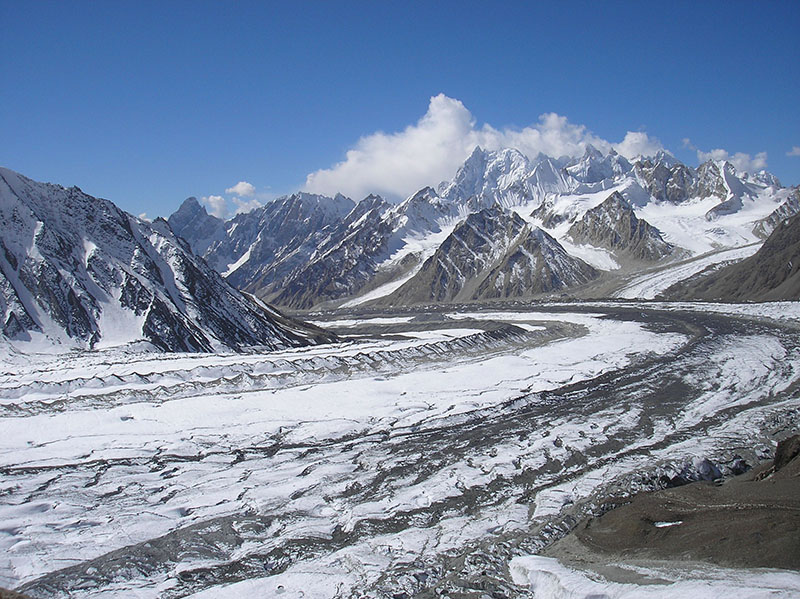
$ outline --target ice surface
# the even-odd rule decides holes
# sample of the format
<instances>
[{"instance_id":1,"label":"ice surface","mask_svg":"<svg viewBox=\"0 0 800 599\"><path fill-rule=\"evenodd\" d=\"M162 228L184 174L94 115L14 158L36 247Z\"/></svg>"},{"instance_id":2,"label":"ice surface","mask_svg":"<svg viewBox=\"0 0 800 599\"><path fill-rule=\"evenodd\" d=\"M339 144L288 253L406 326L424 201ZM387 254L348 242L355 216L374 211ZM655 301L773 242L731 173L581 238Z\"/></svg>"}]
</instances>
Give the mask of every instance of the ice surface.
<instances>
[{"instance_id":1,"label":"ice surface","mask_svg":"<svg viewBox=\"0 0 800 599\"><path fill-rule=\"evenodd\" d=\"M0 586L14 587L71 565L110 569L106 553L120 549L130 560L139 544L184 538L195 553L167 553L162 568L146 562L140 571L112 574L101 586L71 587L70 596L161 597L174 592L201 597L317 596L373 587L386 574L428 556L434 558L501 535L522 534L536 524L551 522L626 473L650 471L655 463L682 466L698 455L719 455L733 439L745 439L797 403L780 395L800 377L800 351L793 340L761 327L687 351L688 335L655 324L673 313L671 304L608 302L579 310L569 304L509 311L452 308L441 321L455 326L417 327L412 315L327 320L338 329L390 326L403 332L322 346L252 354L154 354L131 349L75 353L57 357L8 355L0 359L0 506ZM644 381L663 369L661 358L686 382L678 406L653 411L639 402L644 389L603 379L633 370ZM286 555L293 542L303 548L270 575L265 566L206 586L180 586L197 570L217 572ZM738 308L749 319L800 313L800 302L781 306L749 305ZM701 313L728 310L722 305L680 304L673 309ZM567 332L545 343L535 342L556 324ZM239 531L235 540L215 540L229 524ZM594 388L608 392L585 399ZM632 318L647 311L653 319Z\"/></svg>"}]
</instances>

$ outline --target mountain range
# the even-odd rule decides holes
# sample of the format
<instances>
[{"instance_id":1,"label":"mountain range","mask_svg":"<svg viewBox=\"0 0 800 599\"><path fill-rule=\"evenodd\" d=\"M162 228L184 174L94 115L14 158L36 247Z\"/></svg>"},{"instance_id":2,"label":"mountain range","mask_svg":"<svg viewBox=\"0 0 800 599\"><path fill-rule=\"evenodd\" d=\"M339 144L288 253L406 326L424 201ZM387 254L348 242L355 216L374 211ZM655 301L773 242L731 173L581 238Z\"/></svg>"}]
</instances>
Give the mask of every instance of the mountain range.
<instances>
[{"instance_id":1,"label":"mountain range","mask_svg":"<svg viewBox=\"0 0 800 599\"><path fill-rule=\"evenodd\" d=\"M800 262L794 242L787 242L786 221L800 211L800 188L785 188L769 172L739 173L729 161L709 161L693 169L664 152L630 161L612 150L605 154L590 146L580 158L527 157L513 148L490 152L477 147L449 181L421 189L398 204L372 194L357 202L338 194L333 197L297 192L225 221L210 215L196 198L189 198L166 220L145 221L123 212L109 201L91 197L77 188L36 182L7 169L0 170L0 212L4 225L0 242L0 310L4 340L93 348L142 341L169 351L210 351L261 346L275 348L326 341L334 337L312 326L287 317L271 306L300 310L365 304L386 305L540 297L613 297L630 280L696 260L702 266L723 263L729 249L764 246L759 255L738 268L759 270L763 276L753 278L741 272L712 287L706 276L702 293L694 286L674 287L669 292L716 298L797 298L795 283L782 283L775 293L756 287L784 279L763 273ZM732 292L735 282L747 278L756 288L744 295ZM685 279L702 268L676 271Z\"/></svg>"},{"instance_id":2,"label":"mountain range","mask_svg":"<svg viewBox=\"0 0 800 599\"><path fill-rule=\"evenodd\" d=\"M513 148L490 152L477 147L449 181L421 189L397 205L373 195L356 202L338 195L333 198L297 192L224 222L207 214L204 207L191 197L168 220L174 231L234 285L269 302L292 309L351 306L368 302L391 305L425 302L534 297L567 293L581 297L607 296L634 274L760 242L784 219L800 210L799 190L785 187L769 172L739 173L729 161L709 161L693 169L664 152L630 161L612 150L605 154L589 145L581 158L527 157Z\"/></svg>"}]
</instances>

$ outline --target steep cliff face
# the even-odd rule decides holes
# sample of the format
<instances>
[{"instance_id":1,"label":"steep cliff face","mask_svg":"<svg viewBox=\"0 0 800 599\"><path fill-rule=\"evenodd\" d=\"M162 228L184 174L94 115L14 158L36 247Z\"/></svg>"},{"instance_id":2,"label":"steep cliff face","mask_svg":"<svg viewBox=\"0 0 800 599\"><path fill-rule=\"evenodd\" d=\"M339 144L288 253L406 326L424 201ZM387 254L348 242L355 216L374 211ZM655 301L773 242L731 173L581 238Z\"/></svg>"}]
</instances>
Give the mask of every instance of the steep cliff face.
<instances>
[{"instance_id":1,"label":"steep cliff face","mask_svg":"<svg viewBox=\"0 0 800 599\"><path fill-rule=\"evenodd\" d=\"M579 259L569 255L557 241L541 229L527 227L520 240L508 250L503 258L481 282L473 295L473 299L485 299L526 297L563 290L585 284L599 276L598 271Z\"/></svg>"},{"instance_id":2,"label":"steep cliff face","mask_svg":"<svg viewBox=\"0 0 800 599\"><path fill-rule=\"evenodd\" d=\"M220 348L241 349L254 344L274 348L312 343L329 338L322 330L289 320L231 287L181 240L162 218L148 223L123 212L110 202L92 197L77 189L35 182L6 169L0 169L0 214L5 225L0 238L0 281L3 336L23 343L40 337L69 346L86 347L108 346L144 340L166 351L209 351Z\"/></svg>"},{"instance_id":3,"label":"steep cliff face","mask_svg":"<svg viewBox=\"0 0 800 599\"><path fill-rule=\"evenodd\" d=\"M170 226L174 233L187 241L195 254L202 256L206 255L210 248L223 242L227 238L225 221L209 214L195 197L189 197L181 204L180 208L167 219Z\"/></svg>"},{"instance_id":4,"label":"steep cliff face","mask_svg":"<svg viewBox=\"0 0 800 599\"><path fill-rule=\"evenodd\" d=\"M634 163L634 175L642 187L657 201L676 204L687 201L692 195L695 176L690 168L678 162L667 154L661 152L652 159L643 159Z\"/></svg>"},{"instance_id":5,"label":"steep cliff face","mask_svg":"<svg viewBox=\"0 0 800 599\"><path fill-rule=\"evenodd\" d=\"M395 230L393 220L385 218L392 206L378 196L370 196L359 203L344 220L330 230L306 263L293 272L276 288L266 288L262 293L271 300L279 304L301 309L309 308L317 304L346 297L356 292L369 282L374 275L378 264L388 255L390 242Z\"/></svg>"}]
</instances>

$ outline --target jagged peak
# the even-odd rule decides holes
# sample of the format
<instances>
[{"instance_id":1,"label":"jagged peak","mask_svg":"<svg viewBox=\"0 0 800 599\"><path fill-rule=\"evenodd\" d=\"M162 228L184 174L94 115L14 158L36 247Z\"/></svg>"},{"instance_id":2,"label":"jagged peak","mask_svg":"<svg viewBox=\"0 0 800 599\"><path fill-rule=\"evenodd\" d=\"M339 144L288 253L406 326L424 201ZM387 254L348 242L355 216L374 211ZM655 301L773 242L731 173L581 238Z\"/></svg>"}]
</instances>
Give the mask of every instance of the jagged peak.
<instances>
[{"instance_id":1,"label":"jagged peak","mask_svg":"<svg viewBox=\"0 0 800 599\"><path fill-rule=\"evenodd\" d=\"M439 197L438 193L430 186L426 186L415 193L406 200L408 202L412 202L421 200L425 200Z\"/></svg>"},{"instance_id":2,"label":"jagged peak","mask_svg":"<svg viewBox=\"0 0 800 599\"><path fill-rule=\"evenodd\" d=\"M180 206L177 212L182 213L191 213L193 214L203 212L207 212L204 206L203 207L195 196L190 196L183 201Z\"/></svg>"},{"instance_id":3,"label":"jagged peak","mask_svg":"<svg viewBox=\"0 0 800 599\"><path fill-rule=\"evenodd\" d=\"M471 163L480 161L485 159L487 155L487 151L483 149L480 145L476 145L470 155L464 163Z\"/></svg>"},{"instance_id":4,"label":"jagged peak","mask_svg":"<svg viewBox=\"0 0 800 599\"><path fill-rule=\"evenodd\" d=\"M618 207L624 210L632 210L632 207L629 201L618 191L614 191L608 198L601 203L598 207L603 207L607 208L614 207Z\"/></svg>"},{"instance_id":5,"label":"jagged peak","mask_svg":"<svg viewBox=\"0 0 800 599\"><path fill-rule=\"evenodd\" d=\"M375 205L382 204L386 202L383 197L377 194L371 193L361 200L358 204L370 204Z\"/></svg>"},{"instance_id":6,"label":"jagged peak","mask_svg":"<svg viewBox=\"0 0 800 599\"><path fill-rule=\"evenodd\" d=\"M722 161L717 161L710 159L698 165L697 170L698 174L708 172L717 173L721 172L721 167L720 165Z\"/></svg>"},{"instance_id":7,"label":"jagged peak","mask_svg":"<svg viewBox=\"0 0 800 599\"><path fill-rule=\"evenodd\" d=\"M681 164L672 154L665 150L660 150L652 157L654 162L663 164L669 168L673 168L676 166Z\"/></svg>"},{"instance_id":8,"label":"jagged peak","mask_svg":"<svg viewBox=\"0 0 800 599\"><path fill-rule=\"evenodd\" d=\"M593 145L591 143L587 143L584 150L583 158L592 158L601 160L606 156L602 152Z\"/></svg>"},{"instance_id":9,"label":"jagged peak","mask_svg":"<svg viewBox=\"0 0 800 599\"><path fill-rule=\"evenodd\" d=\"M333 199L338 202L347 201L351 202L354 201L350 198L338 192L334 195Z\"/></svg>"}]
</instances>

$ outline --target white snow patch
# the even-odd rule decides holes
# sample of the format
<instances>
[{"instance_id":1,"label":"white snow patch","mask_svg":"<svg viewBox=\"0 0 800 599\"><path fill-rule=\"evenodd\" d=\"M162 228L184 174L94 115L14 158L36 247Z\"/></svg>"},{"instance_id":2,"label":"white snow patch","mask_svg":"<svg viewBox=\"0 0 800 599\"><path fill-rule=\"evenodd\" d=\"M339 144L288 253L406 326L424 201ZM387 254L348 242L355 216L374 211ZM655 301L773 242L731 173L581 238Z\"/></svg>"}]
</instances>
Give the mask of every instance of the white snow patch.
<instances>
[{"instance_id":1,"label":"white snow patch","mask_svg":"<svg viewBox=\"0 0 800 599\"><path fill-rule=\"evenodd\" d=\"M253 246L250 246L247 250L239 259L234 262L229 264L226 269L221 275L223 278L228 276L234 272L238 269L249 260Z\"/></svg>"},{"instance_id":2,"label":"white snow patch","mask_svg":"<svg viewBox=\"0 0 800 599\"><path fill-rule=\"evenodd\" d=\"M578 245L573 243L562 237L559 242L569 254L582 260L594 268L606 271L617 270L621 267L616 261L611 252L603 248L599 248L589 245Z\"/></svg>"},{"instance_id":3,"label":"white snow patch","mask_svg":"<svg viewBox=\"0 0 800 599\"><path fill-rule=\"evenodd\" d=\"M614 296L625 299L653 299L673 284L686 279L700 272L709 266L723 262L744 259L756 253L762 244L758 243L748 246L713 252L702 257L663 268L655 272L651 272L636 276L633 281L617 292Z\"/></svg>"},{"instance_id":4,"label":"white snow patch","mask_svg":"<svg viewBox=\"0 0 800 599\"><path fill-rule=\"evenodd\" d=\"M680 520L676 521L657 521L652 524L657 528L666 528L676 526L683 524L683 521Z\"/></svg>"},{"instance_id":5,"label":"white snow patch","mask_svg":"<svg viewBox=\"0 0 800 599\"><path fill-rule=\"evenodd\" d=\"M537 556L514 557L509 564L513 581L517 584L529 587L537 599L672 599L676 597L691 597L695 599L764 599L797 597L800 592L800 574L791 571L755 569L731 569L709 566L637 569L643 576L666 581L666 584L639 584L611 582L596 574L576 570L562 565L556 559Z\"/></svg>"}]
</instances>

